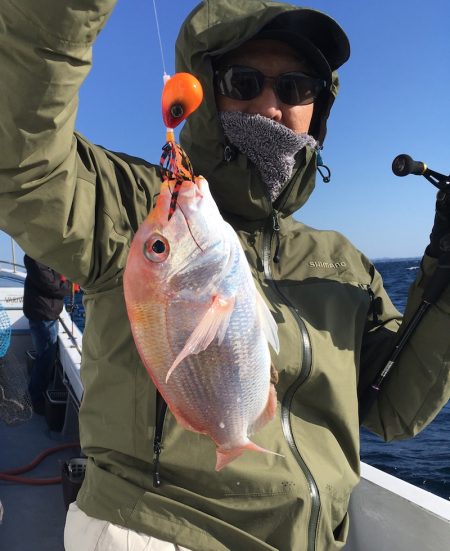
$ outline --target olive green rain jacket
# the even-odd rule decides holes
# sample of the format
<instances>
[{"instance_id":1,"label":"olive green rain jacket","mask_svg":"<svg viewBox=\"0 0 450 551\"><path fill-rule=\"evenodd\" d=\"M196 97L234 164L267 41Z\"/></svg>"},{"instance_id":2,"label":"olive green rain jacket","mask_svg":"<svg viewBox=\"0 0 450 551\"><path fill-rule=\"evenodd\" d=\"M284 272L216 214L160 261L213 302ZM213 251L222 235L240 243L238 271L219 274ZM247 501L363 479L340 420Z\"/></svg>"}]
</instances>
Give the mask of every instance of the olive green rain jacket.
<instances>
[{"instance_id":1,"label":"olive green rain jacket","mask_svg":"<svg viewBox=\"0 0 450 551\"><path fill-rule=\"evenodd\" d=\"M317 159L310 150L299 155L296 171L273 210L257 173L243 155L224 161L224 138L216 115L211 88L211 65L206 51L221 52L248 38L275 15L293 6L256 0L208 2L196 10L182 30L177 46L178 68L196 72L205 87L206 101L185 126L182 137L197 171L205 175L226 218L233 224L242 242L257 283L278 322L281 352L272 358L279 373L277 391L279 403L276 418L254 436L255 443L280 453L284 457L247 452L217 474L214 445L208 438L179 428L169 411L164 422L160 467L161 487L153 487L153 440L155 429L155 391L133 344L124 303L122 277L132 236L152 206L159 187L158 169L146 161L102 149L74 132L78 89L90 69L92 44L115 4L113 0L0 0L0 227L14 237L26 253L83 285L86 323L83 341L82 379L85 391L80 413L81 443L90 461L77 504L87 514L200 551L328 551L342 548L348 529L347 509L349 497L359 477L359 434L357 384L364 386L383 365L401 321L371 263L340 234L306 227L292 218L313 189ZM411 437L429 423L449 398L450 290L430 310L409 343L366 421L367 426L387 440ZM423 285L435 268L435 261L426 257L411 291L406 316L410 316L420 301ZM280 262L272 261L278 245Z\"/></svg>"}]
</instances>

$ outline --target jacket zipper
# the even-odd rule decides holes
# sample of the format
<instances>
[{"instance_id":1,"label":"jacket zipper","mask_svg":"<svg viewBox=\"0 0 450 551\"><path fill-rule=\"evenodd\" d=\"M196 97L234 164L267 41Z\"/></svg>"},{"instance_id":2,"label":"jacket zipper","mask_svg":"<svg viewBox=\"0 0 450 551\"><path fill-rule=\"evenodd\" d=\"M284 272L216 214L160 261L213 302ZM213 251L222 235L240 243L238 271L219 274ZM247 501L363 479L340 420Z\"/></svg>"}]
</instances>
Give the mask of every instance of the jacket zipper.
<instances>
[{"instance_id":1,"label":"jacket zipper","mask_svg":"<svg viewBox=\"0 0 450 551\"><path fill-rule=\"evenodd\" d=\"M279 262L279 250L280 244L279 233L280 229L277 212L273 210L271 218L264 228L263 237L263 264L265 276L272 288L288 307L297 323L300 330L302 345L302 363L298 377L288 389L281 402L281 420L283 432L289 447L301 469L307 481L310 493L311 505L311 513L308 528L308 540L307 551L315 551L316 545L316 537L320 513L320 497L317 485L300 452L294 437L290 419L292 400L299 387L303 384L310 374L312 366L312 358L311 343L307 328L297 309L283 294L280 290L272 276L271 260L272 240L276 235L276 250L272 261Z\"/></svg>"},{"instance_id":2,"label":"jacket zipper","mask_svg":"<svg viewBox=\"0 0 450 551\"><path fill-rule=\"evenodd\" d=\"M273 258L273 262L278 264L280 261L280 228L277 213L274 209L272 215L272 227L276 240L276 245L274 254ZM270 263L269 265L269 270L270 268Z\"/></svg>"}]
</instances>

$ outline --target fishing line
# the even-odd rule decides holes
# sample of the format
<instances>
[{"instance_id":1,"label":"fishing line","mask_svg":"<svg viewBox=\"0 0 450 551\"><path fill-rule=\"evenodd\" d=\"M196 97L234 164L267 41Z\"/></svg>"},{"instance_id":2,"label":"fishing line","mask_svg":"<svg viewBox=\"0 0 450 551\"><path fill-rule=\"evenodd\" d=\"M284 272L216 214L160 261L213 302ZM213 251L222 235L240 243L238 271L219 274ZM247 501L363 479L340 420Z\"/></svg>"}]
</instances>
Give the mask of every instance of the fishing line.
<instances>
[{"instance_id":1,"label":"fishing line","mask_svg":"<svg viewBox=\"0 0 450 551\"><path fill-rule=\"evenodd\" d=\"M177 206L180 210L185 220L188 229L191 236L193 240L196 245L200 250L203 254L205 252L196 239L192 231L187 218L182 208L178 203ZM174 194L173 193L169 183L168 184L168 188L171 194L172 195Z\"/></svg>"},{"instance_id":2,"label":"fishing line","mask_svg":"<svg viewBox=\"0 0 450 551\"><path fill-rule=\"evenodd\" d=\"M166 68L163 48L160 30L159 21L156 5L156 1L152 0L157 31L158 39L159 43L162 62L163 70L163 79L165 84L170 77L166 72ZM199 249L203 252L204 251L194 236L189 224L188 220L183 210L179 207L182 213L187 225L190 234L193 240ZM173 191L168 183L168 187L172 197L172 199L178 197L178 192L175 192L175 186ZM186 155L186 157L182 159L188 163L187 169L190 171L193 178L193 170L190 164L190 162ZM168 169L170 164L170 157L168 157ZM163 168L162 161L161 162L161 168Z\"/></svg>"},{"instance_id":3,"label":"fishing line","mask_svg":"<svg viewBox=\"0 0 450 551\"><path fill-rule=\"evenodd\" d=\"M163 50L162 41L160 32L159 21L156 6L155 0L153 0L153 4L154 12L158 38L160 47L161 59L162 59L163 73L165 75L167 75L166 71L165 60Z\"/></svg>"},{"instance_id":4,"label":"fishing line","mask_svg":"<svg viewBox=\"0 0 450 551\"><path fill-rule=\"evenodd\" d=\"M194 235L192 231L187 218L182 208L178 203L177 205L178 207L182 213L184 218L185 218L186 224L190 234L194 242L201 252L204 253L205 251L200 245Z\"/></svg>"}]
</instances>

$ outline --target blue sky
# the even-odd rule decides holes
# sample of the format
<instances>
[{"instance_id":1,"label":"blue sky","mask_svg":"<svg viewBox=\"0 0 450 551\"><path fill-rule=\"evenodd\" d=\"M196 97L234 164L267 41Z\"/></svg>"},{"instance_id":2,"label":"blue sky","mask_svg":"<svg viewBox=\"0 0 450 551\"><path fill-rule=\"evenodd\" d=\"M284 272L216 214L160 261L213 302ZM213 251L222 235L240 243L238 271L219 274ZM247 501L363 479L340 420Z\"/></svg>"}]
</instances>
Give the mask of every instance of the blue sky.
<instances>
[{"instance_id":1,"label":"blue sky","mask_svg":"<svg viewBox=\"0 0 450 551\"><path fill-rule=\"evenodd\" d=\"M341 92L332 111L322 159L332 170L332 183L324 184L319 180L310 201L295 216L313 227L339 230L371 258L420 256L427 243L434 215L435 189L423 177L396 178L391 171L392 160L398 153L406 153L427 163L432 169L448 175L450 170L450 114L449 104L450 76L450 42L448 38L449 0L338 0L314 0L304 5L324 11L337 20L348 34L352 50L350 61L340 70ZM162 79L162 65L156 29L152 0L119 0L113 15L98 40L94 50L94 66L81 91L77 129L96 143L158 162L165 135L160 110ZM156 0L167 70L170 74L174 69L174 44L181 22L198 2L193 0ZM3 234L0 238L0 258L10 258L10 241Z\"/></svg>"}]
</instances>

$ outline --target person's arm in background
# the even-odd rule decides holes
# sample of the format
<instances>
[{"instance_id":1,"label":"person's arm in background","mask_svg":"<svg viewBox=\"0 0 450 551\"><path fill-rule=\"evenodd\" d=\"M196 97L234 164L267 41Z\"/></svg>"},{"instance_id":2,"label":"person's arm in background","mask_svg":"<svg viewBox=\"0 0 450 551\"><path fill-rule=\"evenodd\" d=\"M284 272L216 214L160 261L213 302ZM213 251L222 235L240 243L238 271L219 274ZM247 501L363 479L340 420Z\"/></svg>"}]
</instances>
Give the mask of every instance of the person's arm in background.
<instances>
[{"instance_id":1,"label":"person's arm in background","mask_svg":"<svg viewBox=\"0 0 450 551\"><path fill-rule=\"evenodd\" d=\"M61 299L72 294L80 292L80 287L78 284L74 283L69 280L64 276L55 272L56 275L59 276L59 295Z\"/></svg>"},{"instance_id":2,"label":"person's arm in background","mask_svg":"<svg viewBox=\"0 0 450 551\"><path fill-rule=\"evenodd\" d=\"M12 236L30 256L68 276L73 281L85 284L95 268L92 254L95 232L96 189L97 169L88 144L80 142L73 133L78 103L78 89L88 74L91 64L92 44L113 9L116 0L1 0L0 5L0 139L3 148L0 157L0 228Z\"/></svg>"}]
</instances>

